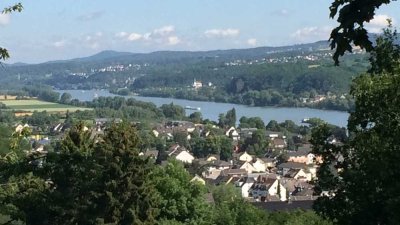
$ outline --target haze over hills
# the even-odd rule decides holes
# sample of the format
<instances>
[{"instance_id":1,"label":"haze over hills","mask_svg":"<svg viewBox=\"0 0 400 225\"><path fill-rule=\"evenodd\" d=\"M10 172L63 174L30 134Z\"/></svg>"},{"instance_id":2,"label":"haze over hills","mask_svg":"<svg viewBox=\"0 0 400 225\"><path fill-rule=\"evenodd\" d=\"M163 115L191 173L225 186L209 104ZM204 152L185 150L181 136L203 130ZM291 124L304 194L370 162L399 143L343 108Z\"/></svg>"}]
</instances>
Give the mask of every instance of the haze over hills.
<instances>
[{"instance_id":1,"label":"haze over hills","mask_svg":"<svg viewBox=\"0 0 400 225\"><path fill-rule=\"evenodd\" d=\"M244 49L216 50L208 51L160 51L148 53L135 53L111 51L104 51L91 56L66 60L53 61L37 64L30 64L6 65L4 69L0 71L0 89L20 89L26 85L47 85L57 89L108 89L121 94L138 93L145 96L170 97L197 100L227 102L263 106L267 105L282 106L298 106L302 104L301 96L329 95L331 93L340 96L348 92L351 79L367 69L368 65L365 52L358 50L342 58L342 63L340 67L335 67L332 58L332 53L326 40L312 43L277 47L263 47ZM205 86L201 91L192 89L193 80L202 80ZM348 109L347 103L340 109Z\"/></svg>"},{"instance_id":2,"label":"haze over hills","mask_svg":"<svg viewBox=\"0 0 400 225\"><path fill-rule=\"evenodd\" d=\"M275 47L261 47L242 49L215 50L207 51L159 51L148 53L140 53L120 52L112 50L105 50L91 56L66 60L57 60L34 64L29 64L21 62L5 65L12 66L27 66L48 64L61 63L76 63L95 62L99 61L104 62L115 62L131 60L135 60L139 61L148 60L157 62L159 58L163 61L167 57L174 61L175 60L198 57L219 57L227 59L237 58L238 59L248 59L260 57L270 54L305 51L309 52L329 49L328 42L326 41L320 41L312 43Z\"/></svg>"}]
</instances>

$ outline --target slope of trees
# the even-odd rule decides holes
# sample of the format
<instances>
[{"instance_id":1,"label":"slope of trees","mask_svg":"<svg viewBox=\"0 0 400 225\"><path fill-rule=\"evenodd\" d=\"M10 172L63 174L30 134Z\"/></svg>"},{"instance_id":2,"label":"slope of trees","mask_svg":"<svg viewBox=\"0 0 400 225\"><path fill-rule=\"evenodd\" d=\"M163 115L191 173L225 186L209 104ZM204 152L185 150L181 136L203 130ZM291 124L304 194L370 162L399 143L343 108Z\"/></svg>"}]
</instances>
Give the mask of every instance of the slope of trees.
<instances>
[{"instance_id":1,"label":"slope of trees","mask_svg":"<svg viewBox=\"0 0 400 225\"><path fill-rule=\"evenodd\" d=\"M400 101L400 73L399 54L400 46L396 44L397 32L389 27L378 40L376 46L372 49L371 60L372 67L370 71L355 79L350 92L355 97L355 111L351 113L348 126L349 140L343 145L337 145L328 141L333 132L325 124L313 131L313 138L314 152L323 156L323 162L318 172L319 178L316 185L318 193L327 192L327 196L319 198L314 206L318 213L333 220L338 224L400 224L400 218L398 211L400 207L400 196L398 190L400 186L399 180L393 178L400 176L398 160L400 160L400 144L398 136L400 135ZM383 1L371 1L367 4L379 4ZM358 20L365 21L364 14L360 14ZM361 1L352 1L351 4L361 4ZM343 24L352 20L344 18ZM351 11L358 9L346 7Z\"/></svg>"},{"instance_id":2,"label":"slope of trees","mask_svg":"<svg viewBox=\"0 0 400 225\"><path fill-rule=\"evenodd\" d=\"M0 216L0 221L4 224L25 224L30 225L63 224L127 224L240 224L264 224L268 225L283 224L318 224L327 225L332 224L311 212L295 211L296 212L269 213L255 207L242 199L239 194L233 186L222 186L209 190L198 182L190 182L191 177L181 164L175 161L170 161L163 167L154 164L152 159L143 156L139 156L141 140L136 130L128 123L112 124L106 131L104 135L93 137L89 131L85 131L82 123L72 127L60 145L54 151L44 155L39 154L19 155L12 157L3 157L0 161ZM205 194L212 195L215 200L215 204L206 203Z\"/></svg>"}]
</instances>

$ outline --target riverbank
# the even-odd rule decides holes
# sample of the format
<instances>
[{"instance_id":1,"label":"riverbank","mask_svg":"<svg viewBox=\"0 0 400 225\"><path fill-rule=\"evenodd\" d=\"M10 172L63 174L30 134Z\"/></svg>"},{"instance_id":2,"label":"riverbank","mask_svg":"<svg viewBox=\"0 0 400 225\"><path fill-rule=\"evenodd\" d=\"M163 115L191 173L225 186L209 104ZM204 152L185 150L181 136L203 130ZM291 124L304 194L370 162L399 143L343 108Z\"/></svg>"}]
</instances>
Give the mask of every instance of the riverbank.
<instances>
[{"instance_id":1,"label":"riverbank","mask_svg":"<svg viewBox=\"0 0 400 225\"><path fill-rule=\"evenodd\" d=\"M202 101L195 101L180 99L170 98L135 96L122 96L126 98L134 98L141 101L150 102L154 103L158 107L164 104L169 104L171 103L179 105L183 107L188 106L197 107L201 108L201 112L204 119L208 119L217 121L219 114L224 113L233 108L236 108L237 119L243 116L250 117L259 117L265 121L275 120L279 122L282 122L286 120L291 120L298 124L305 118L310 118L314 117L319 118L331 124L343 127L347 126L347 121L349 114L346 112L337 111L306 108L280 107L255 107L237 104L227 103L222 103ZM104 96L104 97L115 96L120 96L111 93L106 90L55 90L60 93L70 93L72 97L81 101L92 101L94 98ZM188 115L194 111L191 110L185 110Z\"/></svg>"},{"instance_id":2,"label":"riverbank","mask_svg":"<svg viewBox=\"0 0 400 225\"><path fill-rule=\"evenodd\" d=\"M196 90L185 88L177 88L175 89L167 88L161 89L150 89L138 90L134 94L126 89L112 92L112 93L127 96L135 96L169 98L180 99L194 101L203 101L221 103L227 103L244 105L254 107L282 107L307 108L327 110L332 110L344 112L348 112L354 110L354 101L347 96L337 96L333 95L329 96L318 96L322 98L317 100L312 100L309 98L301 98L292 94L289 96L282 95L278 93L273 92L272 96L268 93L252 91L244 94L229 95L214 89L207 88L203 90Z\"/></svg>"}]
</instances>

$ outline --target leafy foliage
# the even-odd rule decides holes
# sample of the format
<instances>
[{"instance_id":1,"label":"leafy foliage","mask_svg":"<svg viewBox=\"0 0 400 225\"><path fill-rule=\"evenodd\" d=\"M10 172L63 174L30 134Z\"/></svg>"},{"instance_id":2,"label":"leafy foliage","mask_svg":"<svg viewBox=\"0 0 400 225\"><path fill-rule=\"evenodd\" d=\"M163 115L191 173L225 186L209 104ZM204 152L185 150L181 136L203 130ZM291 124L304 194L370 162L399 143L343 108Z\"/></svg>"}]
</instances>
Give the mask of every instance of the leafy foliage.
<instances>
[{"instance_id":1,"label":"leafy foliage","mask_svg":"<svg viewBox=\"0 0 400 225\"><path fill-rule=\"evenodd\" d=\"M114 125L106 132L99 143L90 137L90 132L84 130L83 124L79 124L70 131L57 153L48 153L46 160L42 162L42 166L38 167L31 163L41 159L34 156L23 157L16 163L1 162L2 169L1 178L3 184L0 191L4 208L1 213L10 216L11 220L20 220L27 224L107 224L111 223L124 224L154 224L154 219L157 214L156 193L148 177L154 165L148 158L139 157L137 148L139 141L135 131L128 124Z\"/></svg>"},{"instance_id":2,"label":"leafy foliage","mask_svg":"<svg viewBox=\"0 0 400 225\"><path fill-rule=\"evenodd\" d=\"M330 36L331 43L330 44L331 48L336 50L333 57L337 65L339 62L339 57L344 55L346 51L352 52L352 43L365 49L368 51L372 51L373 47L373 43L369 40L368 33L365 27L364 23L370 22L374 17L376 9L385 4L389 4L392 0L372 0L368 1L360 0L334 0L330 8L330 17L333 18L337 15L337 20L340 25L333 29Z\"/></svg>"},{"instance_id":3,"label":"leafy foliage","mask_svg":"<svg viewBox=\"0 0 400 225\"><path fill-rule=\"evenodd\" d=\"M21 3L17 3L17 4L4 8L1 13L4 14L8 14L14 12L21 12L23 8L22 4ZM9 58L10 56L8 50L6 48L0 47L0 60L5 60Z\"/></svg>"},{"instance_id":4,"label":"leafy foliage","mask_svg":"<svg viewBox=\"0 0 400 225\"><path fill-rule=\"evenodd\" d=\"M232 110L228 110L226 114L220 114L219 117L219 126L224 128L231 127L235 127L236 123L236 112L235 108L230 109Z\"/></svg>"},{"instance_id":5,"label":"leafy foliage","mask_svg":"<svg viewBox=\"0 0 400 225\"><path fill-rule=\"evenodd\" d=\"M400 182L392 177L399 177L398 161L400 157L400 143L398 137L400 133L400 101L400 67L398 55L398 47L391 42L395 39L396 32L386 30L377 43L378 45L373 51L371 62L373 66L370 73L361 75L353 81L351 92L355 99L355 111L350 114L348 129L350 135L349 140L342 145L337 145L329 141L334 131L324 124L313 131L313 138L314 152L324 158L318 173L318 180L316 186L318 192L326 191L329 195L318 199L314 207L318 213L335 221L339 224L400 224L400 218L396 210L400 208L400 198L397 190L400 186Z\"/></svg>"},{"instance_id":6,"label":"leafy foliage","mask_svg":"<svg viewBox=\"0 0 400 225\"><path fill-rule=\"evenodd\" d=\"M205 224L211 220L211 217L209 213L211 209L210 205L206 204L204 200L205 188L202 184L194 182L190 182L191 177L182 164L176 161L171 161L164 167L159 167L154 173L153 179L155 183L157 191L161 197L159 207L160 211L158 219L165 222L168 221L177 221L186 224Z\"/></svg>"}]
</instances>

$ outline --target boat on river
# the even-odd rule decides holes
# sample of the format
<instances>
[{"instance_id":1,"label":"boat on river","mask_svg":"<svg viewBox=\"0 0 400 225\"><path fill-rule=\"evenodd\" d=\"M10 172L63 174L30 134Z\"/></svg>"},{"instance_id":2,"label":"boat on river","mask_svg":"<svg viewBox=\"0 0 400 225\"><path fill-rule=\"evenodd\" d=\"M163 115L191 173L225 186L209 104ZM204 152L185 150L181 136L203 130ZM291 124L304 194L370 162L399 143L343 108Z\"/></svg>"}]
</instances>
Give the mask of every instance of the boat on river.
<instances>
[{"instance_id":1,"label":"boat on river","mask_svg":"<svg viewBox=\"0 0 400 225\"><path fill-rule=\"evenodd\" d=\"M199 107L185 106L185 109L191 110L195 110L199 111L202 109Z\"/></svg>"}]
</instances>

